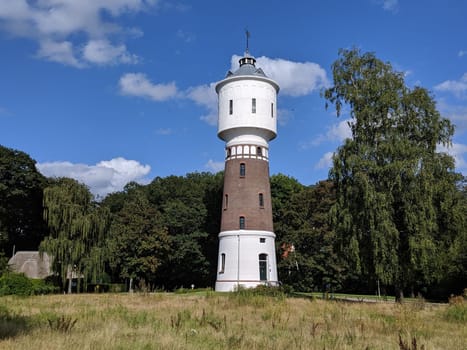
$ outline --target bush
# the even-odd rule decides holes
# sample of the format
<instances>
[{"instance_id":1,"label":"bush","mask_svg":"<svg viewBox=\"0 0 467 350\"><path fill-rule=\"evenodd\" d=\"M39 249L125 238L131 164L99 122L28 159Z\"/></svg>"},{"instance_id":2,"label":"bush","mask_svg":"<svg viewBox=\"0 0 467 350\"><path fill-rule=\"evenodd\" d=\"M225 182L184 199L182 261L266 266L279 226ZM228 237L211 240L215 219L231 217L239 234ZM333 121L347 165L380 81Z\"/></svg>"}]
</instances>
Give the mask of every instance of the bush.
<instances>
[{"instance_id":1,"label":"bush","mask_svg":"<svg viewBox=\"0 0 467 350\"><path fill-rule=\"evenodd\" d=\"M445 318L449 321L457 322L461 322L462 323L467 322L467 303L464 303L460 304L451 304L445 311Z\"/></svg>"},{"instance_id":2,"label":"bush","mask_svg":"<svg viewBox=\"0 0 467 350\"><path fill-rule=\"evenodd\" d=\"M9 272L4 274L0 277L0 295L14 295L25 296L41 294L48 294L58 292L58 287L48 284L44 280L40 279L31 279L27 277L22 273L13 273Z\"/></svg>"},{"instance_id":3,"label":"bush","mask_svg":"<svg viewBox=\"0 0 467 350\"><path fill-rule=\"evenodd\" d=\"M26 296L34 294L34 289L33 282L27 277L22 273L4 273L0 278L0 295L11 295L11 294L15 295Z\"/></svg>"},{"instance_id":4,"label":"bush","mask_svg":"<svg viewBox=\"0 0 467 350\"><path fill-rule=\"evenodd\" d=\"M60 289L59 287L49 283L42 279L31 279L31 280L33 287L33 294L36 295L40 295L58 293Z\"/></svg>"},{"instance_id":5,"label":"bush","mask_svg":"<svg viewBox=\"0 0 467 350\"><path fill-rule=\"evenodd\" d=\"M465 300L465 289L464 291L464 295L460 296L453 296L449 298L449 306L445 312L445 318L450 321L461 322L467 322L467 303Z\"/></svg>"}]
</instances>

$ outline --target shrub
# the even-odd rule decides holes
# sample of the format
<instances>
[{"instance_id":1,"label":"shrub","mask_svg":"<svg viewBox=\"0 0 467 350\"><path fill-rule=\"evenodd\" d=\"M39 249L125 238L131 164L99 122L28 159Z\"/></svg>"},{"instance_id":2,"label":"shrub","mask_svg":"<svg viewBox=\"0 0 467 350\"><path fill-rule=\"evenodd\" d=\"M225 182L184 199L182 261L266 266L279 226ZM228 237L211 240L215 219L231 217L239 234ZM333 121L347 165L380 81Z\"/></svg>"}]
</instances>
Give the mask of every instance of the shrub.
<instances>
[{"instance_id":1,"label":"shrub","mask_svg":"<svg viewBox=\"0 0 467 350\"><path fill-rule=\"evenodd\" d=\"M461 303L457 304L451 304L445 311L445 317L448 321L461 322L467 322L467 303Z\"/></svg>"},{"instance_id":2,"label":"shrub","mask_svg":"<svg viewBox=\"0 0 467 350\"><path fill-rule=\"evenodd\" d=\"M48 294L58 292L59 288L50 284L45 281L41 279L31 279L27 277L22 273L14 273L11 272L3 274L0 278L0 295L14 295L25 296L43 294Z\"/></svg>"},{"instance_id":3,"label":"shrub","mask_svg":"<svg viewBox=\"0 0 467 350\"><path fill-rule=\"evenodd\" d=\"M59 287L46 282L45 280L41 279L31 279L30 281L32 282L33 288L33 293L31 294L38 295L49 294L58 293L59 291Z\"/></svg>"},{"instance_id":4,"label":"shrub","mask_svg":"<svg viewBox=\"0 0 467 350\"><path fill-rule=\"evenodd\" d=\"M27 277L22 273L4 273L0 278L0 295L11 295L11 294L15 295L26 296L34 294L34 289L33 282Z\"/></svg>"}]
</instances>

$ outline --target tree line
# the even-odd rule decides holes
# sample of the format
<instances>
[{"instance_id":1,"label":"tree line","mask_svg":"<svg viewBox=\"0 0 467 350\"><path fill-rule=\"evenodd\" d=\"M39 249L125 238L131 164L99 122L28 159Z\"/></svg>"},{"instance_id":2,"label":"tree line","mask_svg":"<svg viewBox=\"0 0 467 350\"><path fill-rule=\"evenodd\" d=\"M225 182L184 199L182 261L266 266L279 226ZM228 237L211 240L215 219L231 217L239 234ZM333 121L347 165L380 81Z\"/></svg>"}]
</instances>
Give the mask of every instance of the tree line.
<instances>
[{"instance_id":1,"label":"tree line","mask_svg":"<svg viewBox=\"0 0 467 350\"><path fill-rule=\"evenodd\" d=\"M307 187L291 177L281 174L271 176L271 187L279 276L282 283L298 291L320 291L325 290L373 293L377 290L400 297L419 293L430 298L443 298L458 293L467 286L467 179L454 171L454 158L438 151L438 145L450 145L455 127L437 111L433 96L423 87L406 87L403 75L371 53L361 53L358 49L340 50L338 59L333 65L333 85L322 92L327 105L335 107L338 115L344 110L349 110L351 135L335 152L329 178ZM193 173L182 176L157 177L147 185L128 183L123 191L109 194L101 201L96 201L86 186L68 178L47 179L37 171L34 160L26 153L0 146L0 258L2 271L14 250L39 250L53 256L53 268L64 288L68 273L74 272L85 283L124 283L130 288L173 290L182 287L212 287L215 281L222 198L223 173Z\"/></svg>"}]
</instances>

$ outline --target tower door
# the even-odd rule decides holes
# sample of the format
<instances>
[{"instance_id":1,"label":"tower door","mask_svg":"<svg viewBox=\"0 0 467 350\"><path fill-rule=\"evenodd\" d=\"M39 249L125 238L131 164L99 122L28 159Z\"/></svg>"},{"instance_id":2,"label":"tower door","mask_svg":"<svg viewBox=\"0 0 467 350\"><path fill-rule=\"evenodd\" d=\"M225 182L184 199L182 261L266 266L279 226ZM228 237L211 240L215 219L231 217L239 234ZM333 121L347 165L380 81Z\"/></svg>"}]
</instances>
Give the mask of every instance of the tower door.
<instances>
[{"instance_id":1,"label":"tower door","mask_svg":"<svg viewBox=\"0 0 467 350\"><path fill-rule=\"evenodd\" d=\"M268 269L267 258L267 254L260 254L259 257L259 268L260 280L263 281L267 281L267 273Z\"/></svg>"}]
</instances>

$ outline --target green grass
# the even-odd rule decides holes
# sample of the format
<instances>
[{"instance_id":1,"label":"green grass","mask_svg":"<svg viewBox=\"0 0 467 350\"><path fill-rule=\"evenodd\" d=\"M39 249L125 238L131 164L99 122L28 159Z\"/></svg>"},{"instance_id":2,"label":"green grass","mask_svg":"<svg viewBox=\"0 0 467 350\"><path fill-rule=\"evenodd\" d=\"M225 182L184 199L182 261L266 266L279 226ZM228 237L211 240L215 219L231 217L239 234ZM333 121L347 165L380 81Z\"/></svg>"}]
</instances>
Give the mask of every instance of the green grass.
<instances>
[{"instance_id":1,"label":"green grass","mask_svg":"<svg viewBox=\"0 0 467 350\"><path fill-rule=\"evenodd\" d=\"M287 298L283 293L273 293L267 296L257 292L243 291L236 293L217 293L210 291L186 291L177 293L55 295L22 297L9 296L0 298L0 349L208 349L356 349L400 349L399 335L406 344L415 337L418 344L426 349L462 349L467 342L466 305L462 304L440 306L385 303L350 303L306 297Z\"/></svg>"}]
</instances>

